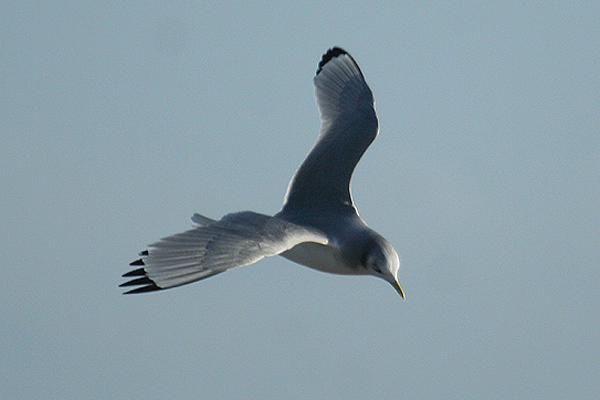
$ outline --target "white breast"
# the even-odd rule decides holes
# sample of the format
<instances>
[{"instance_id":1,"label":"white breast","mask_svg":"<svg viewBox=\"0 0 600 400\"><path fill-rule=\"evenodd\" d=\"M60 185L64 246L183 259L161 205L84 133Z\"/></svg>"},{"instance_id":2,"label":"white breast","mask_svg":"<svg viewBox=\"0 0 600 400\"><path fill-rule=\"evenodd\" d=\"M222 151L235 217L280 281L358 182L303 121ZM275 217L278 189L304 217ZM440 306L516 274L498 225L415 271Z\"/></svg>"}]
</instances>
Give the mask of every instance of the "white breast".
<instances>
[{"instance_id":1,"label":"white breast","mask_svg":"<svg viewBox=\"0 0 600 400\"><path fill-rule=\"evenodd\" d=\"M291 249L279 254L282 256L299 264L324 272L336 274L342 274L361 275L365 273L362 270L351 266L345 263L338 248L333 246L310 242L305 242L295 246Z\"/></svg>"}]
</instances>

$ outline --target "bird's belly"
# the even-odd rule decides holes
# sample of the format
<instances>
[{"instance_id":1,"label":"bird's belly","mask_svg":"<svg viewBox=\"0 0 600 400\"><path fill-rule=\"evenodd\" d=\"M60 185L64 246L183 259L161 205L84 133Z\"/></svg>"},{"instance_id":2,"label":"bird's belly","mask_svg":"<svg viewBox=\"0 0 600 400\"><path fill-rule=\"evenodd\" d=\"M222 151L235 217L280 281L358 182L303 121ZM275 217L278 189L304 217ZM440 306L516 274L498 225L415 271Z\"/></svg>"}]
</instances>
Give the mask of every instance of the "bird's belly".
<instances>
[{"instance_id":1,"label":"bird's belly","mask_svg":"<svg viewBox=\"0 0 600 400\"><path fill-rule=\"evenodd\" d=\"M311 242L306 242L297 245L291 249L281 253L280 255L299 264L324 272L336 274L361 274L360 270L345 263L338 249L334 247Z\"/></svg>"}]
</instances>

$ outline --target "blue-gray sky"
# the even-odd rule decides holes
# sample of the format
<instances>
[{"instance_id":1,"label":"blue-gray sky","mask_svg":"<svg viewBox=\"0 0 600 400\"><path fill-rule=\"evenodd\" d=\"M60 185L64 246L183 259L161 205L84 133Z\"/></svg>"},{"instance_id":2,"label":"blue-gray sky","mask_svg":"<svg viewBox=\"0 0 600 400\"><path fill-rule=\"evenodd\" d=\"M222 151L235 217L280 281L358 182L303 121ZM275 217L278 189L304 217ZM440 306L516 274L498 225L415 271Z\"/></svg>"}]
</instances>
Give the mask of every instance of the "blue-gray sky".
<instances>
[{"instance_id":1,"label":"blue-gray sky","mask_svg":"<svg viewBox=\"0 0 600 400\"><path fill-rule=\"evenodd\" d=\"M598 2L416 1L384 4L364 2L159 2L38 2L4 1L0 6L0 133L0 207L2 288L0 292L0 392L8 399L192 398L255 399L282 398L330 399L589 398L599 397L600 224L600 6ZM390 241L401 255L400 279L408 298L404 303L387 283L371 277L344 277L319 273L275 257L184 287L148 295L123 296L117 286L137 252L158 238L188 229L194 211L216 218L233 211L250 210L266 213L278 212L288 181L316 139L319 123L311 81L321 54L335 44L354 55L374 92L381 126L380 135L360 162L353 180L353 196L363 218Z\"/></svg>"}]
</instances>

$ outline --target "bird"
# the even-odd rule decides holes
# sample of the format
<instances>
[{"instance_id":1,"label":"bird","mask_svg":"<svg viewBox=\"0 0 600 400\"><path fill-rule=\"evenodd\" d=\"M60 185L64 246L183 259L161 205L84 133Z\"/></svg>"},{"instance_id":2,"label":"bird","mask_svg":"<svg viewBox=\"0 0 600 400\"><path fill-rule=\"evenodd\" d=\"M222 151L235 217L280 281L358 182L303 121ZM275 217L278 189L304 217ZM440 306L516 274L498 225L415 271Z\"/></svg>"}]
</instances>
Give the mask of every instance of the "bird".
<instances>
[{"instance_id":1,"label":"bird","mask_svg":"<svg viewBox=\"0 0 600 400\"><path fill-rule=\"evenodd\" d=\"M316 142L288 184L281 211L272 216L249 211L230 213L217 220L198 214L192 216L192 229L159 240L140 253L139 258L130 263L132 270L121 276L130 279L118 286L127 288L125 294L150 292L177 287L216 275L230 269L255 263L263 258L278 255L301 265L327 273L350 275L369 275L381 278L390 283L404 301L406 297L397 277L400 264L398 253L384 237L369 227L359 215L352 199L350 183L354 169L366 150L379 133L379 126L373 94L354 58L340 47L332 47L322 56L313 79L316 100L321 119L321 127Z\"/></svg>"}]
</instances>

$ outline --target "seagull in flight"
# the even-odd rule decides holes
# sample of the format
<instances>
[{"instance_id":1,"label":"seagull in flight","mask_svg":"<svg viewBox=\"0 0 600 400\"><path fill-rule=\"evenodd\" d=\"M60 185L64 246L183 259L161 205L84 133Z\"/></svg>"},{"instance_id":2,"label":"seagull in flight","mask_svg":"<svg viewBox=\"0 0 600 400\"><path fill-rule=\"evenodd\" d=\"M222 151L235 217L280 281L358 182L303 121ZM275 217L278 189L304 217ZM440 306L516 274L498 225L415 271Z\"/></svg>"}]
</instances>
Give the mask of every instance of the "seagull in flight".
<instances>
[{"instance_id":1,"label":"seagull in flight","mask_svg":"<svg viewBox=\"0 0 600 400\"><path fill-rule=\"evenodd\" d=\"M131 289L124 294L158 291L187 284L219 274L233 268L252 264L263 258L278 255L305 266L327 273L357 275L371 275L387 280L404 300L406 298L397 278L400 263L398 254L384 237L367 226L353 204L350 187L352 173L363 154L378 134L378 123L372 93L354 59L343 49L334 46L325 53L319 63L314 80L316 99L322 123L317 141L289 183L281 211L273 216L247 211L228 214L217 221L195 213L192 218L193 229L161 239L139 254L140 258L130 264L134 269L123 275L128 281L119 286Z\"/></svg>"}]
</instances>

